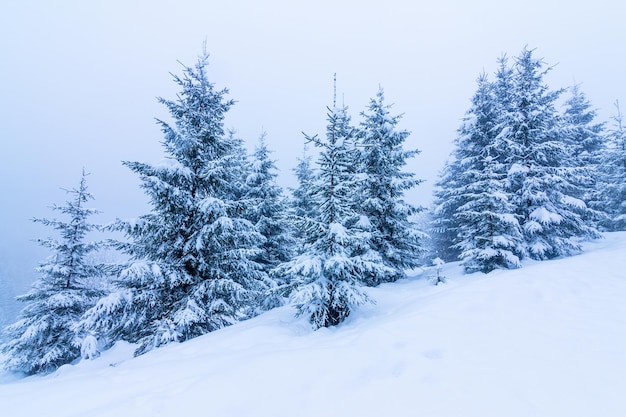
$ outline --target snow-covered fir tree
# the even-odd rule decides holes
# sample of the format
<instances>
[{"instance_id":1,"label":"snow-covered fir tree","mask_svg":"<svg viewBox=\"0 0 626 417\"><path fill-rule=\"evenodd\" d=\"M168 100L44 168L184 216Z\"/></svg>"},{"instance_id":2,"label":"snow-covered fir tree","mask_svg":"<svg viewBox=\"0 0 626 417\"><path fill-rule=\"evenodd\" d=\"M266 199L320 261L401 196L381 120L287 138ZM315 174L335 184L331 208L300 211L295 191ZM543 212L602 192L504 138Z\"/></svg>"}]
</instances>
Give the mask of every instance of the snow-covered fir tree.
<instances>
[{"instance_id":1,"label":"snow-covered fir tree","mask_svg":"<svg viewBox=\"0 0 626 417\"><path fill-rule=\"evenodd\" d=\"M520 227L518 220L514 213L515 209L506 190L508 185L506 166L503 162L505 149L496 129L499 111L494 95L493 86L483 74L478 80L478 88L472 100L472 106L467 113L463 124L458 131L459 135L456 142L455 158L458 162L459 170L456 174L457 187L449 195L452 203L456 208L452 218L457 225L457 246L461 251L460 256L467 271L472 272L477 271L488 272L497 268L516 268L520 266L520 260L524 252Z\"/></svg>"},{"instance_id":2,"label":"snow-covered fir tree","mask_svg":"<svg viewBox=\"0 0 626 417\"><path fill-rule=\"evenodd\" d=\"M252 164L250 172L247 178L248 196L252 204L246 217L255 225L257 231L265 238L265 242L261 245L262 252L254 258L259 263L268 271L280 264L290 260L293 255L295 242L290 233L286 217L288 208L287 202L283 195L282 188L276 184L277 170L274 160L270 159L270 152L266 143L265 134L262 134L252 156Z\"/></svg>"},{"instance_id":3,"label":"snow-covered fir tree","mask_svg":"<svg viewBox=\"0 0 626 417\"><path fill-rule=\"evenodd\" d=\"M293 235L297 242L296 254L301 253L304 246L304 242L306 237L305 232L297 225L308 219L315 219L319 214L317 207L313 200L312 193L312 185L314 181L316 173L311 166L312 158L308 151L307 145L305 144L302 158L298 158L298 163L293 170L298 183L297 187L291 190L291 197L289 201L290 205L289 209L293 233Z\"/></svg>"},{"instance_id":4,"label":"snow-covered fir tree","mask_svg":"<svg viewBox=\"0 0 626 417\"><path fill-rule=\"evenodd\" d=\"M358 204L357 208L370 224L369 249L380 254L383 264L388 267L390 273L384 275L379 272L365 278L365 283L374 286L384 282L390 282L405 277L405 270L417 267L419 257L424 251L422 241L425 236L411 220L411 216L416 214L423 209L411 205L404 200L404 193L421 183L413 173L403 171L409 159L418 154L418 150L403 150L403 144L409 135L409 131L396 129L401 116L390 115L391 106L384 103L384 94L382 88L378 91L375 99L371 99L367 110L361 113L363 119L360 125L358 139L359 157L358 166L361 176L359 198L355 199Z\"/></svg>"},{"instance_id":5,"label":"snow-covered fir tree","mask_svg":"<svg viewBox=\"0 0 626 417\"><path fill-rule=\"evenodd\" d=\"M573 191L577 197L583 200L590 209L586 214L594 216L590 219L597 223L605 217L600 208L603 202L598 192L601 180L600 171L600 163L606 147L604 131L604 123L595 123L596 111L578 85L569 88L570 96L566 101L562 119L564 134L564 140L570 153L569 164L573 168L572 175L569 179L574 186Z\"/></svg>"},{"instance_id":6,"label":"snow-covered fir tree","mask_svg":"<svg viewBox=\"0 0 626 417\"><path fill-rule=\"evenodd\" d=\"M470 201L472 194L462 192L472 179L465 171L465 159L468 155L472 155L473 161L476 162L475 152L480 152L480 146L473 146L471 140L473 136L463 132L463 126L458 131L458 135L455 141L455 148L440 174L439 179L435 185L430 233L432 249L435 255L448 262L459 260L462 254L460 229L462 225L463 219L459 214L459 208ZM500 114L511 109L509 93L512 89L513 77L513 71L508 63L508 58L504 55L498 59L499 65L495 75L496 81L492 84L488 84L487 76L483 75L478 79L478 88L472 101L472 108L467 112L464 125L469 125L478 132L483 131L479 136L482 143L489 143L499 137L496 127ZM474 112L481 112L480 120L477 116ZM501 152L505 152L507 146L503 145ZM461 137L465 138L464 144L460 143ZM481 109L475 108L479 102ZM466 152L465 146L471 147Z\"/></svg>"},{"instance_id":7,"label":"snow-covered fir tree","mask_svg":"<svg viewBox=\"0 0 626 417\"><path fill-rule=\"evenodd\" d=\"M599 193L599 208L605 212L607 217L602 223L603 228L610 231L617 231L626 230L626 130L623 125L623 121L621 111L618 102L615 102L616 113L613 117L613 122L607 132L607 145L600 160L600 177L598 195Z\"/></svg>"},{"instance_id":8,"label":"snow-covered fir tree","mask_svg":"<svg viewBox=\"0 0 626 417\"><path fill-rule=\"evenodd\" d=\"M591 167L595 169L599 164L599 159L603 149L604 143L603 132L604 134L604 123L595 123L597 113L586 96L581 90L579 85L575 85L569 89L570 96L565 102L565 108L563 112L563 117L565 141L570 147L570 151L574 159L573 165L581 167ZM593 172L586 175L592 177L597 175Z\"/></svg>"},{"instance_id":9,"label":"snow-covered fir tree","mask_svg":"<svg viewBox=\"0 0 626 417\"><path fill-rule=\"evenodd\" d=\"M577 103L576 111L570 101L567 116L560 116L554 105L563 90L551 91L542 79L549 70L542 61L533 58L532 51L525 49L510 67L505 56L500 59L495 82L491 83L482 76L471 108L459 133L452 161L446 165L436 190L435 223L442 248L458 249L467 269L487 272L497 267L515 268L524 255L538 260L576 253L580 250L580 240L599 236L593 221L594 213L585 202L585 191L591 182L592 170L582 165L591 162L572 153L574 139L581 146L586 139L577 134L595 129L583 121L588 108Z\"/></svg>"},{"instance_id":10,"label":"snow-covered fir tree","mask_svg":"<svg viewBox=\"0 0 626 417\"><path fill-rule=\"evenodd\" d=\"M88 233L99 228L87 220L98 211L86 205L94 198L87 190L86 175L83 171L79 187L66 191L73 197L63 206L53 206L52 209L61 213L68 220L46 219L35 219L34 221L54 229L61 235L57 238L36 239L38 243L52 251L52 255L36 269L42 277L34 283L31 290L26 294L18 297L19 302L27 303L19 315L18 321L4 329L4 333L8 340L2 347L2 352L6 355L5 368L30 374L50 372L79 358L83 334L76 331L75 327L82 314L94 305L103 294L99 288L92 286L95 278L103 278L105 268L101 265L91 264L88 259L89 255L101 247L99 242L86 241Z\"/></svg>"},{"instance_id":11,"label":"snow-covered fir tree","mask_svg":"<svg viewBox=\"0 0 626 417\"><path fill-rule=\"evenodd\" d=\"M226 140L229 144L229 152L224 155L222 163L230 168L229 179L230 183L228 189L229 199L234 202L239 202L239 209L244 211L244 219L250 210L250 207L256 203L248 197L250 193L250 188L248 184L248 178L252 170L252 166L242 138L240 138L235 130L229 129L226 135Z\"/></svg>"},{"instance_id":12,"label":"snow-covered fir tree","mask_svg":"<svg viewBox=\"0 0 626 417\"><path fill-rule=\"evenodd\" d=\"M265 133L263 133L254 151L246 183L247 191L247 198L251 203L245 217L252 222L257 230L265 239L264 243L260 246L260 252L252 259L260 264L271 279L269 282L270 288L261 298L261 308L266 310L281 305L284 301L276 290L279 285L286 284L280 277L273 273L275 268L279 265L290 260L296 252L296 240L293 236L288 217L289 206L282 189L276 182L277 170L275 163L270 157L271 152L266 145Z\"/></svg>"},{"instance_id":13,"label":"snow-covered fir tree","mask_svg":"<svg viewBox=\"0 0 626 417\"><path fill-rule=\"evenodd\" d=\"M82 325L115 340L123 339L140 344L136 355L172 341L184 341L231 324L249 315L261 291L265 289L267 275L253 259L261 253L260 247L266 240L244 216L249 212L252 201L242 199L245 192L245 155L239 139L223 130L223 119L233 102L224 98L228 90L216 90L206 75L207 55L203 54L193 68L185 66L183 77L173 76L181 90L176 101L161 99L174 121L174 126L159 120L165 138L163 142L167 157L162 163L154 165L137 162L124 163L142 179L142 187L150 199L153 211L133 221L119 222L116 228L125 232L128 241L119 242L119 247L131 260L119 268L117 284L120 289L102 300L85 315Z\"/></svg>"},{"instance_id":14,"label":"snow-covered fir tree","mask_svg":"<svg viewBox=\"0 0 626 417\"><path fill-rule=\"evenodd\" d=\"M544 62L533 57L533 51L525 48L515 60L512 90L509 99L512 105L510 110L502 113L500 120L500 132L507 146L508 154L504 161L508 166L509 192L512 196L512 202L516 207L516 215L520 218L527 254L534 259L547 259L580 252L580 239L599 237L598 233L591 221L585 220L592 217L591 211L580 197L578 186L584 173L578 166L573 166L568 148L567 133L554 104L561 94L562 90L551 91L542 79L551 67L546 68Z\"/></svg>"},{"instance_id":15,"label":"snow-covered fir tree","mask_svg":"<svg viewBox=\"0 0 626 417\"><path fill-rule=\"evenodd\" d=\"M446 161L433 190L433 202L430 212L430 217L428 226L429 238L429 250L435 256L445 262L454 262L460 259L461 251L458 245L459 241L459 225L454 215L459 205L460 199L456 198L455 185L458 184L457 178L460 168L459 161L452 156Z\"/></svg>"},{"instance_id":16,"label":"snow-covered fir tree","mask_svg":"<svg viewBox=\"0 0 626 417\"><path fill-rule=\"evenodd\" d=\"M460 248L455 244L459 243L458 234L458 225L455 219L454 214L459 205L459 199L453 198L458 182L457 178L460 172L460 165L458 160L451 155L440 172L433 191L433 204L430 211L431 215L429 226L429 241L430 251L437 257L441 259L445 262L453 262L458 260L461 253Z\"/></svg>"},{"instance_id":17,"label":"snow-covered fir tree","mask_svg":"<svg viewBox=\"0 0 626 417\"><path fill-rule=\"evenodd\" d=\"M381 256L372 251L364 251L370 236L371 225L354 209L353 201L358 179L354 172L355 149L354 142L355 129L350 126L346 107L329 109L326 138L306 137L320 148L318 163L319 173L310 186L310 197L320 210L315 218L302 218L299 224L305 232L306 241L303 253L279 267L278 272L286 277L292 289L291 298L297 309L297 315L307 316L314 329L337 325L344 321L355 307L370 300L362 289L363 277L374 275L388 276L389 270L382 262Z\"/></svg>"}]
</instances>

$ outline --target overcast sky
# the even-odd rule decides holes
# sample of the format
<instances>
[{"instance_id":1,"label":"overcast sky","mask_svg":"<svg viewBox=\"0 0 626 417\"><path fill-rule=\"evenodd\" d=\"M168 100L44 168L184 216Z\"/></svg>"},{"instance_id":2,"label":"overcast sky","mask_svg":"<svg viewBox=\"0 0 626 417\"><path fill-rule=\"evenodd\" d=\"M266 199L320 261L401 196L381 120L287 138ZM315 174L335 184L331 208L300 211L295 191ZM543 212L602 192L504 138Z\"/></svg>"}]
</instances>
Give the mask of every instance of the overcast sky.
<instances>
[{"instance_id":1,"label":"overcast sky","mask_svg":"<svg viewBox=\"0 0 626 417\"><path fill-rule=\"evenodd\" d=\"M237 103L228 114L225 126L236 129L251 149L262 131L266 131L269 145L275 152L282 186L295 185L291 171L304 146L301 132L324 134L326 107L332 103L333 73L337 73L339 97L349 106L354 122L381 85L395 113L405 114L401 127L413 132L405 147L423 150L408 168L426 181L411 197L416 204L429 205L433 182L451 150L455 132L475 90L475 80L481 71L493 73L499 55L516 56L526 45L549 64L557 64L547 81L554 89L579 83L604 121L611 116L615 99L626 99L624 4L618 1L497 0L377 1L240 1L20 0L0 4L0 195L0 273L12 280L31 282L33 266L46 254L28 240L51 232L29 221L32 217L51 217L50 204L64 204L67 195L59 189L77 187L82 167L92 174L87 180L103 222L142 215L148 207L136 176L121 164L122 159L158 162L163 156L160 131L153 118L167 118L167 112L155 97L173 98L178 91L169 73L181 73L180 62L193 66L205 40L210 54L209 78L219 87L227 87Z\"/></svg>"}]
</instances>

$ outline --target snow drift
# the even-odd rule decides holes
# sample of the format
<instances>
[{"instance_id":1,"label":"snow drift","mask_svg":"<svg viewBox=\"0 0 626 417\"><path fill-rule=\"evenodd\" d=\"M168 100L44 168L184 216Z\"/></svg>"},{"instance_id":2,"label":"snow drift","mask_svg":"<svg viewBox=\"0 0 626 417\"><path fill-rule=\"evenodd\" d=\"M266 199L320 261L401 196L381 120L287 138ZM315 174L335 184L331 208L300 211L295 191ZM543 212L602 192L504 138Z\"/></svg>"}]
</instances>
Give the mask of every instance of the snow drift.
<instances>
[{"instance_id":1,"label":"snow drift","mask_svg":"<svg viewBox=\"0 0 626 417\"><path fill-rule=\"evenodd\" d=\"M365 290L377 303L362 306L340 326L313 332L305 319L293 319L293 307L279 308L252 319L181 344L171 345L132 359L133 346L120 343L96 359L65 366L49 376L12 380L7 376L0 390L3 416L118 416L288 416L471 416L483 417L626 416L626 255L626 233L610 233L601 240L586 244L583 255L543 262L526 261L519 270L463 275L458 264L445 265L446 283L434 287L428 278L435 270L426 270L410 279Z\"/></svg>"}]
</instances>

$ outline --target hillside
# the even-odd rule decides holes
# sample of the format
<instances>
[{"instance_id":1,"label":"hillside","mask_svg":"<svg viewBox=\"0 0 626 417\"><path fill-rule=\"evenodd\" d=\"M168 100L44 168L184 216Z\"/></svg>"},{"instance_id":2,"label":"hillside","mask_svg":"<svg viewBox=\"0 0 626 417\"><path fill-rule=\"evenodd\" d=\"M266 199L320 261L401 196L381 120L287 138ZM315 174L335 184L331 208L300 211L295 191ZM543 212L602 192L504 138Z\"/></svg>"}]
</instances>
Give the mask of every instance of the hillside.
<instances>
[{"instance_id":1,"label":"hillside","mask_svg":"<svg viewBox=\"0 0 626 417\"><path fill-rule=\"evenodd\" d=\"M626 233L610 233L601 240L587 244L584 255L544 262L525 262L522 269L464 276L458 264L446 265L447 283L434 287L427 278L431 270L410 279L368 290L377 303L363 307L339 327L312 332L305 320L293 318L293 308L285 307L182 344L172 345L132 359L132 346L120 344L94 361L65 366L52 375L15 380L5 377L0 389L0 407L4 416L93 416L265 416L269 417L324 416L467 416L485 417L626 416Z\"/></svg>"}]
</instances>

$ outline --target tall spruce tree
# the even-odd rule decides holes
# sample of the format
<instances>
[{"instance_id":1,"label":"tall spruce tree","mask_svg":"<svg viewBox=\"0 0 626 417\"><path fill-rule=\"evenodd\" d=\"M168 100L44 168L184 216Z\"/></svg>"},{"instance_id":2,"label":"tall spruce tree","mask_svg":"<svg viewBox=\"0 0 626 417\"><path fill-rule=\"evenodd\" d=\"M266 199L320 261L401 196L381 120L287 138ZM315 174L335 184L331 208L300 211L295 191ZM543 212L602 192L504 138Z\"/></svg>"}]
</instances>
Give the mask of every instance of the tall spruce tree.
<instances>
[{"instance_id":1,"label":"tall spruce tree","mask_svg":"<svg viewBox=\"0 0 626 417\"><path fill-rule=\"evenodd\" d=\"M381 275L378 270L376 275L366 277L365 282L369 285L375 286L383 282L390 282L405 277L405 270L417 267L419 257L424 251L422 241L425 236L411 220L411 216L416 214L423 209L411 205L404 200L404 193L421 183L414 174L404 171L408 159L418 154L418 150L404 150L403 145L410 133L405 130L398 130L397 126L401 116L391 116L390 111L391 106L384 104L384 91L380 88L375 99L371 99L367 110L361 113L363 118L358 136L359 160L358 166L363 178L359 185L362 191L355 201L360 205L356 209L367 218L371 228L369 244L370 249L380 254L383 264L388 267L389 274Z\"/></svg>"},{"instance_id":2,"label":"tall spruce tree","mask_svg":"<svg viewBox=\"0 0 626 417\"><path fill-rule=\"evenodd\" d=\"M607 133L607 145L601 158L600 170L601 180L599 183L599 190L600 202L599 207L607 214L607 218L601 223L604 229L610 231L619 231L626 230L626 130L623 125L623 121L621 111L618 102L615 102L616 113L613 117L613 122Z\"/></svg>"},{"instance_id":3,"label":"tall spruce tree","mask_svg":"<svg viewBox=\"0 0 626 417\"><path fill-rule=\"evenodd\" d=\"M252 222L257 230L265 239L264 243L260 246L260 252L253 258L271 278L268 282L269 288L260 298L262 310L267 310L283 304L284 300L277 288L285 283L282 278L274 273L274 269L279 265L290 260L295 252L296 241L292 233L292 229L288 220L288 210L289 206L281 188L276 184L277 170L275 163L270 157L271 152L268 148L266 142L266 134L263 132L253 154L249 171L246 178L247 198L251 203L245 217Z\"/></svg>"},{"instance_id":4,"label":"tall spruce tree","mask_svg":"<svg viewBox=\"0 0 626 417\"><path fill-rule=\"evenodd\" d=\"M592 221L594 213L585 202L585 187L593 182L589 177L592 171L582 164L584 159L571 150L574 139L580 147L585 140L574 134L595 129L586 125L582 117L589 110L577 102L576 110L571 102L566 116L559 115L554 105L563 90L551 91L542 79L549 70L542 61L533 58L532 51L525 49L510 67L505 56L500 59L495 82L491 83L482 76L471 108L459 133L452 161L446 166L435 193L436 201L434 226L438 228L441 247L453 253L456 248L467 269L487 272L497 267L515 268L524 255L536 259L546 259L579 252L580 240L600 236Z\"/></svg>"},{"instance_id":5,"label":"tall spruce tree","mask_svg":"<svg viewBox=\"0 0 626 417\"><path fill-rule=\"evenodd\" d=\"M430 233L433 250L436 256L447 262L459 260L465 248L469 249L466 242L462 244L461 228L464 221L459 208L471 201L473 195L463 191L473 179L466 171L467 156L473 164L480 159L481 145L490 144L502 138L498 129L500 115L512 109L510 94L513 84L513 71L509 65L507 56L503 55L498 60L499 65L495 75L496 81L491 84L485 75L479 77L477 91L472 100L472 107L468 111L455 141L455 148L445 165L435 186ZM501 153L505 152L506 144L501 144ZM473 138L479 141L477 146L472 143ZM500 158L489 163L503 162ZM498 148L492 146L490 152L492 153ZM471 126L472 133L464 126Z\"/></svg>"},{"instance_id":6,"label":"tall spruce tree","mask_svg":"<svg viewBox=\"0 0 626 417\"><path fill-rule=\"evenodd\" d=\"M460 168L456 173L456 189L449 195L455 208L453 219L457 226L457 246L461 251L460 256L466 270L470 272L477 271L488 272L497 268L515 268L520 266L520 260L524 252L520 227L518 220L514 213L515 209L506 190L508 185L503 144L496 128L500 109L495 99L494 87L484 74L479 77L477 90L472 100L472 106L466 115L464 123L459 130L459 136L456 143L455 157Z\"/></svg>"},{"instance_id":7,"label":"tall spruce tree","mask_svg":"<svg viewBox=\"0 0 626 417\"><path fill-rule=\"evenodd\" d=\"M605 216L601 209L603 202L598 192L602 179L600 173L600 168L602 156L606 147L606 142L604 132L604 123L595 123L596 111L578 85L570 87L570 97L566 100L562 121L564 125L565 142L570 154L570 160L569 165L574 168L569 179L573 186L573 192L577 198L582 199L588 206L587 216L593 216L588 219L596 223L601 222Z\"/></svg>"},{"instance_id":8,"label":"tall spruce tree","mask_svg":"<svg viewBox=\"0 0 626 417\"><path fill-rule=\"evenodd\" d=\"M81 315L95 304L98 298L103 295L102 291L92 285L94 280L103 276L104 270L103 266L90 263L88 256L101 247L100 242L86 242L87 233L99 229L96 225L89 223L88 218L96 213L96 210L85 206L93 197L87 190L86 175L83 171L79 187L66 191L74 197L63 206L53 206L52 209L66 216L69 220L43 219L34 219L34 221L59 231L60 238L37 239L39 244L51 250L53 254L36 269L42 277L33 284L32 289L26 294L18 297L18 301L26 303L17 322L3 329L8 341L1 347L6 356L4 365L8 370L21 371L29 374L49 372L80 357L81 334L74 329Z\"/></svg>"},{"instance_id":9,"label":"tall spruce tree","mask_svg":"<svg viewBox=\"0 0 626 417\"><path fill-rule=\"evenodd\" d=\"M306 234L298 224L310 219L316 218L319 214L316 204L313 202L312 191L312 185L315 179L316 174L311 165L312 157L307 152L307 146L305 143L303 156L298 159L298 163L292 172L294 172L298 183L297 187L291 190L290 206L289 210L293 235L297 242L296 254L300 254L304 247L304 243L306 239Z\"/></svg>"},{"instance_id":10,"label":"tall spruce tree","mask_svg":"<svg viewBox=\"0 0 626 417\"><path fill-rule=\"evenodd\" d=\"M233 323L249 315L260 291L265 289L266 274L253 259L261 253L259 247L266 241L250 221L244 218L252 202L242 198L246 191L243 163L245 156L239 139L223 130L223 118L234 101L225 99L226 90L216 90L208 80L206 70L208 56L204 53L193 68L185 66L183 77L173 76L181 90L176 101L159 99L168 109L175 125L159 121L165 137L163 144L168 157L161 164L153 165L137 162L124 163L142 179L142 187L150 199L153 211L132 222L119 222L116 228L125 232L128 241L119 243L119 248L130 257L130 261L119 268L117 284L120 290L102 300L84 316L83 325L116 340L121 339L139 343L138 354L172 341L184 341Z\"/></svg>"},{"instance_id":11,"label":"tall spruce tree","mask_svg":"<svg viewBox=\"0 0 626 417\"><path fill-rule=\"evenodd\" d=\"M565 142L569 145L573 160L572 165L580 167L590 167L595 171L600 163L599 159L604 146L604 123L595 123L597 113L586 96L577 84L569 89L570 96L565 102L565 108L563 114L563 118L565 138ZM596 176L596 172L587 172L585 176L593 178Z\"/></svg>"},{"instance_id":12,"label":"tall spruce tree","mask_svg":"<svg viewBox=\"0 0 626 417\"><path fill-rule=\"evenodd\" d=\"M439 175L433 191L433 204L431 210L431 218L429 223L430 249L434 256L445 262L451 262L458 261L461 253L461 251L457 245L459 238L458 230L459 226L456 221L454 214L459 205L455 195L456 186L458 182L457 177L460 171L460 163L452 154L445 164Z\"/></svg>"},{"instance_id":13,"label":"tall spruce tree","mask_svg":"<svg viewBox=\"0 0 626 417\"><path fill-rule=\"evenodd\" d=\"M513 87L510 94L511 109L502 113L500 129L508 150L506 161L509 167L508 176L513 203L516 207L516 215L520 218L527 252L532 259L547 259L580 252L580 239L597 237L598 233L593 224L585 219L592 217L590 210L581 198L577 185L572 179L584 175L579 167L572 163L566 141L567 135L555 106L556 100L560 97L562 90L551 91L542 79L551 68L545 66L544 61L533 58L533 51L525 48L514 63Z\"/></svg>"},{"instance_id":14,"label":"tall spruce tree","mask_svg":"<svg viewBox=\"0 0 626 417\"><path fill-rule=\"evenodd\" d=\"M263 251L254 259L263 266L268 272L279 264L290 260L293 254L294 241L291 236L286 217L288 205L286 200L283 196L282 188L276 184L277 170L275 163L270 157L271 152L267 146L264 132L261 136L252 156L252 166L247 178L248 196L252 204L246 217L255 225L256 229L266 240L259 248Z\"/></svg>"},{"instance_id":15,"label":"tall spruce tree","mask_svg":"<svg viewBox=\"0 0 626 417\"><path fill-rule=\"evenodd\" d=\"M369 225L361 222L362 218L353 206L358 179L354 172L355 149L354 144L355 129L350 126L346 107L329 109L326 139L321 139L316 136L306 138L320 148L318 163L319 173L310 186L310 197L320 210L315 218L302 218L299 223L305 233L305 248L303 253L279 267L278 271L286 277L292 289L291 298L297 309L297 315L307 316L314 329L337 325L344 321L355 307L370 300L361 287L363 277L378 273L384 276L389 272L377 254L372 252L362 253L368 238Z\"/></svg>"}]
</instances>

